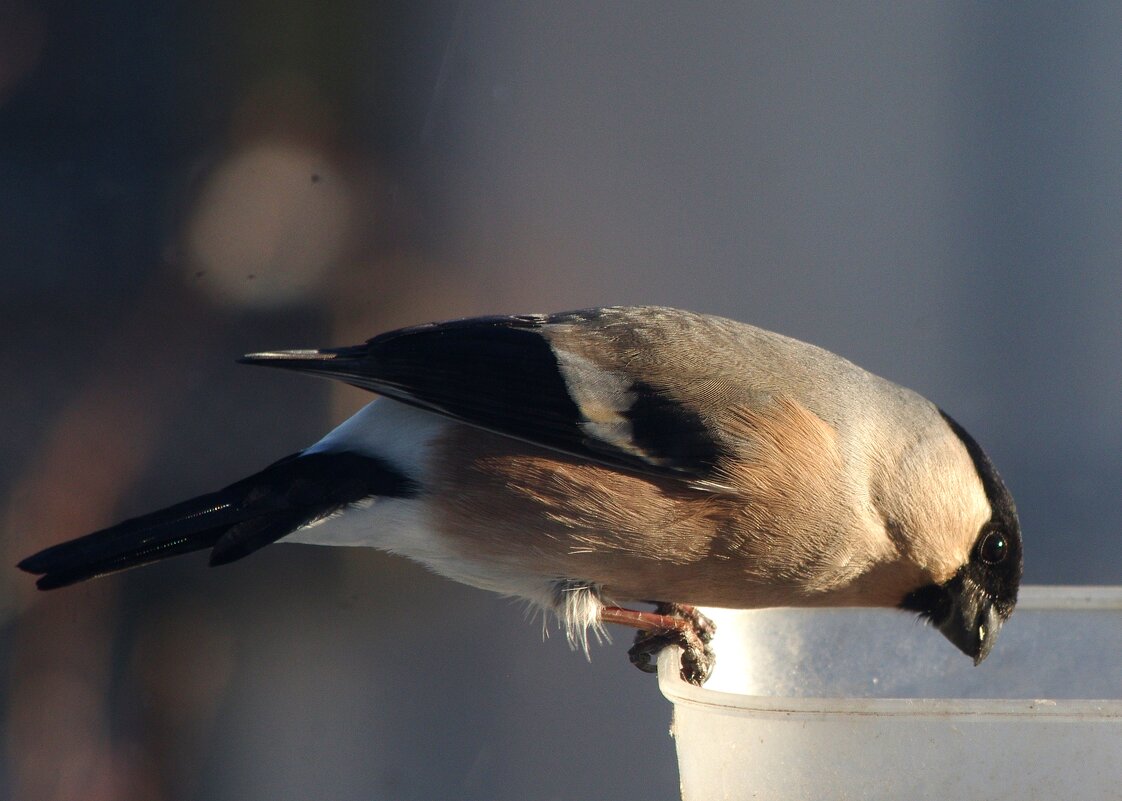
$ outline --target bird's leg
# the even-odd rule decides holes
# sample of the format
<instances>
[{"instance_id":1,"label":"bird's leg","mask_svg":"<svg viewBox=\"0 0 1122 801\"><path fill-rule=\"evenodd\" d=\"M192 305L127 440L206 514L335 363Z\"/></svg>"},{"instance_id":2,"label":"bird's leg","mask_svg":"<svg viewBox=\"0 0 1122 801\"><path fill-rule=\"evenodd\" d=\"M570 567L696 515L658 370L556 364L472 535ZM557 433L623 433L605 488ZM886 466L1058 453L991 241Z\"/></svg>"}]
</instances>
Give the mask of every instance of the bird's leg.
<instances>
[{"instance_id":1,"label":"bird's leg","mask_svg":"<svg viewBox=\"0 0 1122 801\"><path fill-rule=\"evenodd\" d=\"M656 672L655 659L660 651L669 645L678 645L681 649L681 675L684 681L700 687L711 673L716 658L709 644L715 631L715 625L693 606L668 603L656 603L656 611L650 612L611 606L601 609L600 621L634 627L639 630L629 654L632 664L646 672Z\"/></svg>"}]
</instances>

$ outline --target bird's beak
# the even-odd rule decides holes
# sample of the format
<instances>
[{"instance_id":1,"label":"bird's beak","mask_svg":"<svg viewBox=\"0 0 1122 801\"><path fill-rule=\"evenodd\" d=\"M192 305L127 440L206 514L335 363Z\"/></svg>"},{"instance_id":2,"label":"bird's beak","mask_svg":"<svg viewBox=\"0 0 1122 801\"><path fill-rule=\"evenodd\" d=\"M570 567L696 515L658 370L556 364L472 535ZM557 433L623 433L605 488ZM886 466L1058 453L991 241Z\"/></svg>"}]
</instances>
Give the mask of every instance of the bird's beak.
<instances>
[{"instance_id":1,"label":"bird's beak","mask_svg":"<svg viewBox=\"0 0 1122 801\"><path fill-rule=\"evenodd\" d=\"M972 658L975 665L980 664L989 654L993 647L1003 622L992 600L976 584L961 572L942 587L946 593L947 615L937 626L944 636L964 653Z\"/></svg>"}]
</instances>

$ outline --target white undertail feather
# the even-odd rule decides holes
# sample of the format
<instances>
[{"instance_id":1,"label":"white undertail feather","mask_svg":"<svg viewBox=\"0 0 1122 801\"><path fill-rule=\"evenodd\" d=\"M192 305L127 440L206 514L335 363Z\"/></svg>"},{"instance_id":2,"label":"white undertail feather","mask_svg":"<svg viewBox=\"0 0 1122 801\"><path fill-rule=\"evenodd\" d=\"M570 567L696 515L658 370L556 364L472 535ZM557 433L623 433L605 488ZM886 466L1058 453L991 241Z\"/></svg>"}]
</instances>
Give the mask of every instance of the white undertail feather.
<instances>
[{"instance_id":1,"label":"white undertail feather","mask_svg":"<svg viewBox=\"0 0 1122 801\"><path fill-rule=\"evenodd\" d=\"M570 647L583 651L586 657L590 658L589 632L591 632L598 644L612 641L601 620L601 611L604 605L600 590L596 585L585 582L562 580L554 583L554 598L551 610L556 616Z\"/></svg>"}]
</instances>

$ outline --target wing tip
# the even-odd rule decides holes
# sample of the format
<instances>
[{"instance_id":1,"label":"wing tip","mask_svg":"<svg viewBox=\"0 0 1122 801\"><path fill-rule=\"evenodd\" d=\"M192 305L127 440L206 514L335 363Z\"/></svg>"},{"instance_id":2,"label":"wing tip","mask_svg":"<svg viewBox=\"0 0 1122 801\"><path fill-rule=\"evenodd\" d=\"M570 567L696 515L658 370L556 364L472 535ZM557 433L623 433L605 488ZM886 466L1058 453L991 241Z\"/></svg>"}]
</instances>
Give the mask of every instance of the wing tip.
<instances>
[{"instance_id":1,"label":"wing tip","mask_svg":"<svg viewBox=\"0 0 1122 801\"><path fill-rule=\"evenodd\" d=\"M334 354L328 351L313 349L299 349L295 350L268 351L245 354L237 359L237 363L250 364L277 362L298 360L303 361L327 361L335 358Z\"/></svg>"},{"instance_id":2,"label":"wing tip","mask_svg":"<svg viewBox=\"0 0 1122 801\"><path fill-rule=\"evenodd\" d=\"M281 350L250 353L239 357L236 361L243 364L283 367L312 367L332 362L347 362L364 359L367 355L367 345L358 345L333 348Z\"/></svg>"}]
</instances>

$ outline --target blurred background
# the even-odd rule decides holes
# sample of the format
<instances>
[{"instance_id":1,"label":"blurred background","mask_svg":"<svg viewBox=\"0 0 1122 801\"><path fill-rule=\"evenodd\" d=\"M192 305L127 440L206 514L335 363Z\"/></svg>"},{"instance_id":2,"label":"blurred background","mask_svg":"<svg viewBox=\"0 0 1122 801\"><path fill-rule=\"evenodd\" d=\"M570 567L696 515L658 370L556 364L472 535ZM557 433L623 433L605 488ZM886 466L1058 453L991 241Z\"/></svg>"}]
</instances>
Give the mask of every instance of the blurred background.
<instances>
[{"instance_id":1,"label":"blurred background","mask_svg":"<svg viewBox=\"0 0 1122 801\"><path fill-rule=\"evenodd\" d=\"M250 350L352 343L399 325L479 313L546 311L613 303L661 303L730 316L820 344L935 399L983 442L1017 497L1027 542L1026 580L1036 583L1120 583L1122 455L1122 47L1122 5L922 3L640 4L477 2L43 2L8 0L0 5L0 366L0 545L6 566L44 546L225 484L309 443L368 399L358 391L233 363ZM213 571L199 555L44 595L12 567L0 571L0 797L14 799L469 799L676 798L677 776L667 701L626 661L627 632L585 661L509 601L434 578L410 563L376 553L281 546Z\"/></svg>"}]
</instances>

